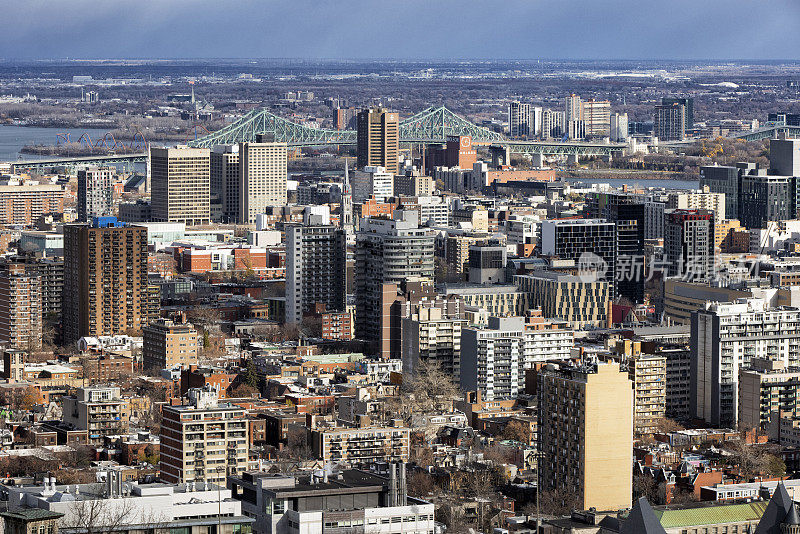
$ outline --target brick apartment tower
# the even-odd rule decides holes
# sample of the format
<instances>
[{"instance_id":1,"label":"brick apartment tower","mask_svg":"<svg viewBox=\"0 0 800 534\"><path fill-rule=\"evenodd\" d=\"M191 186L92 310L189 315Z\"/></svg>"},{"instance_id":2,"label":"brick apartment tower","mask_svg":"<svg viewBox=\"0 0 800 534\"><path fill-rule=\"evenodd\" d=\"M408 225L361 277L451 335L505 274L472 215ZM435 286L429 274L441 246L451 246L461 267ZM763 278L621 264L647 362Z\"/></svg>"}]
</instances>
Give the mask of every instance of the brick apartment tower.
<instances>
[{"instance_id":1,"label":"brick apartment tower","mask_svg":"<svg viewBox=\"0 0 800 534\"><path fill-rule=\"evenodd\" d=\"M371 108L359 112L357 120L357 167L377 166L384 167L388 173L394 175L399 172L399 115L382 108Z\"/></svg>"},{"instance_id":2,"label":"brick apartment tower","mask_svg":"<svg viewBox=\"0 0 800 534\"><path fill-rule=\"evenodd\" d=\"M73 342L84 336L117 335L139 330L147 324L148 315L147 252L147 229L143 227L125 226L114 218L99 218L88 224L72 224L64 226L64 287L62 307L62 323L65 342Z\"/></svg>"}]
</instances>

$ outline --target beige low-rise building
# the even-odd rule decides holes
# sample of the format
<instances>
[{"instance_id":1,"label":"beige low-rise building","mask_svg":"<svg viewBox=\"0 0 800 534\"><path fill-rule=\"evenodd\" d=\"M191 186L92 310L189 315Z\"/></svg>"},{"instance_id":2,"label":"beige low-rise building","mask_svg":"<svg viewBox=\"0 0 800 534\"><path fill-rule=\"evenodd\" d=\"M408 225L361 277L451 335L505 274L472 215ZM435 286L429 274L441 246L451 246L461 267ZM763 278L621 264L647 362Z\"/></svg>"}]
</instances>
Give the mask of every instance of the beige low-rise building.
<instances>
[{"instance_id":1,"label":"beige low-rise building","mask_svg":"<svg viewBox=\"0 0 800 534\"><path fill-rule=\"evenodd\" d=\"M489 315L502 316L523 316L530 307L530 294L520 290L516 285L509 284L495 285L453 284L442 285L442 292L444 296L454 295L461 298L467 308L480 308L487 312L486 319Z\"/></svg>"},{"instance_id":2,"label":"beige low-rise building","mask_svg":"<svg viewBox=\"0 0 800 534\"><path fill-rule=\"evenodd\" d=\"M558 318L567 321L572 328L579 329L589 326L596 327L604 327L609 324L610 288L609 283L580 276L542 271L529 275L518 275L513 278L520 290L528 294L531 307L541 308L543 317Z\"/></svg>"},{"instance_id":3,"label":"beige low-rise building","mask_svg":"<svg viewBox=\"0 0 800 534\"><path fill-rule=\"evenodd\" d=\"M725 194L712 192L706 186L703 191L689 192L673 192L668 195L666 207L668 209L703 210L708 210L713 211L715 220L722 220L726 219L726 209Z\"/></svg>"},{"instance_id":4,"label":"beige low-rise building","mask_svg":"<svg viewBox=\"0 0 800 534\"><path fill-rule=\"evenodd\" d=\"M198 354L198 332L190 323L177 323L167 319L158 319L143 329L143 348L142 353L144 369L168 369L180 366L196 365Z\"/></svg>"},{"instance_id":5,"label":"beige low-rise building","mask_svg":"<svg viewBox=\"0 0 800 534\"><path fill-rule=\"evenodd\" d=\"M370 424L367 418L362 418L362 424L358 426L315 426L309 430L310 442L314 456L323 462L340 463L348 464L354 467L364 467L379 461L407 461L410 454L410 428L403 426L400 421L395 421L392 426L379 426Z\"/></svg>"}]
</instances>

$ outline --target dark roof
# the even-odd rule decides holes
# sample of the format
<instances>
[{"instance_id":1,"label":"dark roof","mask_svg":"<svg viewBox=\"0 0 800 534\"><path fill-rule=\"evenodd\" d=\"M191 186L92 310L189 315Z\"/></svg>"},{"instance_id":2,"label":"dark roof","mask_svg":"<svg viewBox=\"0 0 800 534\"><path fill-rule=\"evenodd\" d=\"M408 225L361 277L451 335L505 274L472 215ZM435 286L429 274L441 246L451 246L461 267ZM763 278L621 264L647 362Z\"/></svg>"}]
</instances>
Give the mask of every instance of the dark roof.
<instances>
[{"instance_id":1,"label":"dark roof","mask_svg":"<svg viewBox=\"0 0 800 534\"><path fill-rule=\"evenodd\" d=\"M299 478L293 487L287 487L265 488L265 490L283 498L313 496L382 492L388 483L387 479L378 475L364 471L351 469L340 471L341 478L331 475L327 482L318 480L312 484L309 478Z\"/></svg>"},{"instance_id":2,"label":"dark roof","mask_svg":"<svg viewBox=\"0 0 800 534\"><path fill-rule=\"evenodd\" d=\"M620 530L620 534L666 534L666 532L647 501L643 496L636 501L627 518L622 524Z\"/></svg>"},{"instance_id":3,"label":"dark roof","mask_svg":"<svg viewBox=\"0 0 800 534\"><path fill-rule=\"evenodd\" d=\"M800 525L800 514L798 513L797 504L793 502L787 515L785 519L784 517L783 523L787 525L796 526Z\"/></svg>"},{"instance_id":4,"label":"dark roof","mask_svg":"<svg viewBox=\"0 0 800 534\"><path fill-rule=\"evenodd\" d=\"M43 509L35 508L21 508L16 510L0 512L0 516L6 519L26 521L35 521L61 518L64 514Z\"/></svg>"},{"instance_id":5,"label":"dark roof","mask_svg":"<svg viewBox=\"0 0 800 534\"><path fill-rule=\"evenodd\" d=\"M606 516L600 521L599 526L602 526L601 531L605 531L616 532L616 533L620 532L620 518L611 516Z\"/></svg>"},{"instance_id":6,"label":"dark roof","mask_svg":"<svg viewBox=\"0 0 800 534\"><path fill-rule=\"evenodd\" d=\"M793 503L783 483L781 481L777 486L758 525L754 534L781 534L781 524L788 514Z\"/></svg>"}]
</instances>

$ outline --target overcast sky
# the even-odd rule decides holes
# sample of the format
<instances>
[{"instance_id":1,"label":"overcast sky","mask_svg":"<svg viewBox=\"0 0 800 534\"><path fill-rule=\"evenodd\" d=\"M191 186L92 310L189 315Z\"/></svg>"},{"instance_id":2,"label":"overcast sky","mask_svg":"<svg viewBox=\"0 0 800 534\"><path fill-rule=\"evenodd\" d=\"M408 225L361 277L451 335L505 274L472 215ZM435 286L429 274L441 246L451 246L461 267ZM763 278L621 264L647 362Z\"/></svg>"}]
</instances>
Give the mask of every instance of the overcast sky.
<instances>
[{"instance_id":1,"label":"overcast sky","mask_svg":"<svg viewBox=\"0 0 800 534\"><path fill-rule=\"evenodd\" d=\"M436 0L91 0L0 0L0 57L7 58L379 58L602 59L609 58L680 59L800 59L800 0Z\"/></svg>"}]
</instances>

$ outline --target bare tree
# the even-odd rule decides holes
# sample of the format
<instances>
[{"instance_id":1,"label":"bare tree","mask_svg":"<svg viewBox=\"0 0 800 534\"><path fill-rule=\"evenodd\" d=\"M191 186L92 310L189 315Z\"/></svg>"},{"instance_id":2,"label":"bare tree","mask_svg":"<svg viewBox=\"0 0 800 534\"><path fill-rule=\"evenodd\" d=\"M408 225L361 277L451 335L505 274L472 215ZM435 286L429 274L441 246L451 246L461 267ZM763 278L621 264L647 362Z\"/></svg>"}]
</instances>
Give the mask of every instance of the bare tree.
<instances>
[{"instance_id":1,"label":"bare tree","mask_svg":"<svg viewBox=\"0 0 800 534\"><path fill-rule=\"evenodd\" d=\"M246 383L241 383L235 387L231 391L230 396L236 398L247 398L260 397L260 395L257 388L250 385Z\"/></svg>"},{"instance_id":2,"label":"bare tree","mask_svg":"<svg viewBox=\"0 0 800 534\"><path fill-rule=\"evenodd\" d=\"M436 486L430 474L422 471L414 471L408 478L407 486L409 495L416 497L425 497L434 492Z\"/></svg>"},{"instance_id":3,"label":"bare tree","mask_svg":"<svg viewBox=\"0 0 800 534\"><path fill-rule=\"evenodd\" d=\"M743 439L726 441L726 448L731 454L732 461L738 468L740 476L747 481L764 472L767 466L767 456L764 451L760 447L753 445L748 445Z\"/></svg>"},{"instance_id":4,"label":"bare tree","mask_svg":"<svg viewBox=\"0 0 800 534\"><path fill-rule=\"evenodd\" d=\"M62 521L62 528L75 529L83 531L87 534L102 534L125 530L124 526L133 523L140 523L132 499L113 499L103 498L103 484L93 484L89 495L82 499L76 501Z\"/></svg>"},{"instance_id":5,"label":"bare tree","mask_svg":"<svg viewBox=\"0 0 800 534\"><path fill-rule=\"evenodd\" d=\"M431 359L426 361L420 361L413 376L404 377L403 384L403 401L413 411L421 413L438 413L452 411L453 402L459 398L459 390L451 376L444 372L439 364Z\"/></svg>"},{"instance_id":6,"label":"bare tree","mask_svg":"<svg viewBox=\"0 0 800 534\"><path fill-rule=\"evenodd\" d=\"M496 475L493 470L485 469L476 469L469 474L468 483L465 489L468 496L475 499L477 505L478 521L478 527L485 532L491 531L493 516L491 512L494 503L497 499L496 484Z\"/></svg>"},{"instance_id":7,"label":"bare tree","mask_svg":"<svg viewBox=\"0 0 800 534\"><path fill-rule=\"evenodd\" d=\"M294 426L289 428L287 435L287 445L284 451L284 457L299 460L307 460L313 457L312 450L308 441L308 435L306 427Z\"/></svg>"},{"instance_id":8,"label":"bare tree","mask_svg":"<svg viewBox=\"0 0 800 534\"><path fill-rule=\"evenodd\" d=\"M520 421L515 421L511 420L504 428L501 435L502 438L517 441L526 444L530 444L532 433L526 425Z\"/></svg>"},{"instance_id":9,"label":"bare tree","mask_svg":"<svg viewBox=\"0 0 800 534\"><path fill-rule=\"evenodd\" d=\"M657 504L660 498L658 485L653 477L647 474L634 475L634 493L636 498L645 497L650 504Z\"/></svg>"},{"instance_id":10,"label":"bare tree","mask_svg":"<svg viewBox=\"0 0 800 534\"><path fill-rule=\"evenodd\" d=\"M666 417L662 417L656 422L655 427L657 432L664 434L684 430L684 427L674 420Z\"/></svg>"},{"instance_id":11,"label":"bare tree","mask_svg":"<svg viewBox=\"0 0 800 534\"><path fill-rule=\"evenodd\" d=\"M569 489L560 487L553 490L547 491L541 491L539 495L540 501L540 510L543 515L558 517L568 515L574 510L583 508L576 492L567 490Z\"/></svg>"},{"instance_id":12,"label":"bare tree","mask_svg":"<svg viewBox=\"0 0 800 534\"><path fill-rule=\"evenodd\" d=\"M200 325L204 331L214 328L222 319L220 311L214 308L206 306L202 306L194 309L191 315L192 321Z\"/></svg>"},{"instance_id":13,"label":"bare tree","mask_svg":"<svg viewBox=\"0 0 800 534\"><path fill-rule=\"evenodd\" d=\"M302 319L300 329L304 337L313 338L320 338L322 335L322 320L320 316L307 316Z\"/></svg>"}]
</instances>

